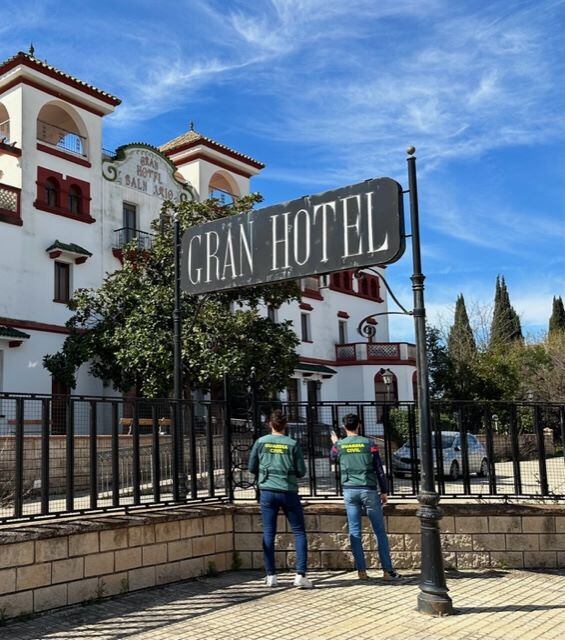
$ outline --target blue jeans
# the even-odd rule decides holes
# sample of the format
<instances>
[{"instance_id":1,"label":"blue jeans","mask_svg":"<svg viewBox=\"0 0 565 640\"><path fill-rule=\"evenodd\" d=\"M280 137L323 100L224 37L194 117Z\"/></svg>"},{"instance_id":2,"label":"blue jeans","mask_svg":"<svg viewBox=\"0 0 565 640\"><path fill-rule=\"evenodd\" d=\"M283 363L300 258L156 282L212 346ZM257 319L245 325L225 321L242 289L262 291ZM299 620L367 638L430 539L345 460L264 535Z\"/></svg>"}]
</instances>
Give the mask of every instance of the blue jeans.
<instances>
[{"instance_id":1,"label":"blue jeans","mask_svg":"<svg viewBox=\"0 0 565 640\"><path fill-rule=\"evenodd\" d=\"M275 561L275 538L277 527L277 516L281 508L289 523L295 538L296 554L296 573L305 575L307 568L307 542L302 505L297 493L260 490L260 504L263 526L263 545L264 563L267 575L272 575L276 574Z\"/></svg>"},{"instance_id":2,"label":"blue jeans","mask_svg":"<svg viewBox=\"0 0 565 640\"><path fill-rule=\"evenodd\" d=\"M393 570L380 495L375 489L349 488L344 487L343 492L347 515L350 541L351 547L355 562L356 570L361 571L366 571L366 563L362 543L362 515L367 515L370 521L377 540L379 557L382 569L389 572Z\"/></svg>"}]
</instances>

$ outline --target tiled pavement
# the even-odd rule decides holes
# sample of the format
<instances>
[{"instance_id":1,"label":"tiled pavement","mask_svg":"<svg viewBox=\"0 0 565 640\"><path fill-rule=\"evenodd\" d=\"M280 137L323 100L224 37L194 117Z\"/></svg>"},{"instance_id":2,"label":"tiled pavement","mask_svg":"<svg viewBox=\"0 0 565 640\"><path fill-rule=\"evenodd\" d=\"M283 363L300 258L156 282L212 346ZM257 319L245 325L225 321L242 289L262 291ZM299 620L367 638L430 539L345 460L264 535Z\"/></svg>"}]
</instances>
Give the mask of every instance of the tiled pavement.
<instances>
[{"instance_id":1,"label":"tiled pavement","mask_svg":"<svg viewBox=\"0 0 565 640\"><path fill-rule=\"evenodd\" d=\"M400 584L389 584L376 579L368 583L360 582L352 572L319 572L312 574L318 587L312 591L300 591L287 587L292 576L282 575L282 588L271 590L264 589L259 573L245 571L164 586L72 609L63 610L0 628L0 640L37 640L41 639L88 640L148 639L155 640L326 640L335 639L438 640L442 639L481 640L562 640L565 636L565 572L489 571L461 572L449 575L449 587L459 614L443 618L428 618L414 611L418 589L416 576L410 576Z\"/></svg>"}]
</instances>

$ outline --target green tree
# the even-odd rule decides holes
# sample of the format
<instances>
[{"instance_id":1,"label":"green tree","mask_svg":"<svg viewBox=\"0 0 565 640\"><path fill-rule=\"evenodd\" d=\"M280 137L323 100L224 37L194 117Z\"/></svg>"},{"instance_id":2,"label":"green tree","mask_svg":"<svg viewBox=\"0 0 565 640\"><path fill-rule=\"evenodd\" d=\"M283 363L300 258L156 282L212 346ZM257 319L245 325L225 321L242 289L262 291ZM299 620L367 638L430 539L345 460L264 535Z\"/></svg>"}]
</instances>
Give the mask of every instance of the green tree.
<instances>
[{"instance_id":1,"label":"green tree","mask_svg":"<svg viewBox=\"0 0 565 640\"><path fill-rule=\"evenodd\" d=\"M453 377L453 363L449 355L447 347L441 337L441 333L437 328L427 325L426 330L426 344L428 360L428 366L430 382L430 396L434 398L450 397L451 385L451 381Z\"/></svg>"},{"instance_id":2,"label":"green tree","mask_svg":"<svg viewBox=\"0 0 565 640\"><path fill-rule=\"evenodd\" d=\"M562 298L560 297L553 297L552 313L549 322L549 337L552 338L560 334L565 333L565 310Z\"/></svg>"},{"instance_id":3,"label":"green tree","mask_svg":"<svg viewBox=\"0 0 565 640\"><path fill-rule=\"evenodd\" d=\"M490 348L498 348L503 347L515 341L523 341L523 336L519 317L511 304L507 287L505 280L503 276L497 276L496 285L493 316L491 325Z\"/></svg>"},{"instance_id":4,"label":"green tree","mask_svg":"<svg viewBox=\"0 0 565 640\"><path fill-rule=\"evenodd\" d=\"M448 338L448 352L451 359L455 361L465 361L476 356L477 349L475 340L467 312L463 295L461 293L457 298L455 307L454 322L450 330Z\"/></svg>"},{"instance_id":5,"label":"green tree","mask_svg":"<svg viewBox=\"0 0 565 640\"><path fill-rule=\"evenodd\" d=\"M178 215L182 230L209 220L249 211L262 198L255 193L224 207L216 198L204 202L164 203L161 218L151 224L155 235L152 248L146 251L137 251L133 243L125 248L123 268L107 276L100 288L77 291L69 306L75 313L66 324L71 331L60 352L44 357L44 366L58 379L75 388L77 368L88 362L92 374L124 392L134 388L145 397L168 396L173 386L173 340L172 313L174 306L174 274L172 236L172 215ZM268 394L283 388L298 361L295 350L298 341L290 322L274 323L258 314L258 306L265 303L276 306L299 298L300 292L296 283L291 282L216 293L198 297L182 292L181 311L183 320L182 343L182 369L185 393L193 389L208 390L228 373L234 383L246 384L254 367L258 388Z\"/></svg>"}]
</instances>

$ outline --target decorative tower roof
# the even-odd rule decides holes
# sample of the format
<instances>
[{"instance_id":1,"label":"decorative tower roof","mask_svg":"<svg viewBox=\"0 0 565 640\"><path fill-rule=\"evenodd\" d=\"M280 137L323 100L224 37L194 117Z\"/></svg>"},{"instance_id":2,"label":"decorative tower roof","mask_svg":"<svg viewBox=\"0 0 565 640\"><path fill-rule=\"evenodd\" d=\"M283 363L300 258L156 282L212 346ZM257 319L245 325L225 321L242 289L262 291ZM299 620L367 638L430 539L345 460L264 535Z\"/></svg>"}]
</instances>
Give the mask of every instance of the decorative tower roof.
<instances>
[{"instance_id":1,"label":"decorative tower roof","mask_svg":"<svg viewBox=\"0 0 565 640\"><path fill-rule=\"evenodd\" d=\"M21 51L15 55L0 63L0 77L20 65L32 69L57 80L69 86L95 97L109 105L116 106L120 104L121 100L115 96L109 93L95 87L48 64L46 61L42 61L35 57L33 45L31 45L29 54Z\"/></svg>"},{"instance_id":2,"label":"decorative tower roof","mask_svg":"<svg viewBox=\"0 0 565 640\"><path fill-rule=\"evenodd\" d=\"M208 137L194 130L194 125L191 121L188 131L167 142L158 148L166 155L171 156L201 146L206 147L233 158L256 169L262 169L266 166L259 161L245 154L239 152Z\"/></svg>"}]
</instances>

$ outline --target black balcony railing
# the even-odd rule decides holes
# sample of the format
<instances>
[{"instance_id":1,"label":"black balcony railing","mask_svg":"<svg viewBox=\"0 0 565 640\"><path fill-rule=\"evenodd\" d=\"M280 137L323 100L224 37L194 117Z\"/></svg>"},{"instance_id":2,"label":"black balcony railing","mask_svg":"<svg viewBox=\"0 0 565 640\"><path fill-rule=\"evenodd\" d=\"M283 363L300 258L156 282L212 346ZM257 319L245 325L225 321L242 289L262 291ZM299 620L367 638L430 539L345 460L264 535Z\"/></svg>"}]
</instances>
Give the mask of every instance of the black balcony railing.
<instances>
[{"instance_id":1,"label":"black balcony railing","mask_svg":"<svg viewBox=\"0 0 565 640\"><path fill-rule=\"evenodd\" d=\"M86 138L75 132L71 132L56 125L38 120L37 123L37 139L54 147L83 157L87 156Z\"/></svg>"},{"instance_id":2,"label":"black balcony railing","mask_svg":"<svg viewBox=\"0 0 565 640\"><path fill-rule=\"evenodd\" d=\"M0 122L0 142L3 141L6 143L10 143L10 122L11 121L7 120L6 121Z\"/></svg>"},{"instance_id":3,"label":"black balcony railing","mask_svg":"<svg viewBox=\"0 0 565 640\"><path fill-rule=\"evenodd\" d=\"M221 203L226 205L234 202L235 197L230 193L221 189L215 188L210 189L208 197L218 199Z\"/></svg>"},{"instance_id":4,"label":"black balcony railing","mask_svg":"<svg viewBox=\"0 0 565 640\"><path fill-rule=\"evenodd\" d=\"M113 248L115 249L122 250L127 245L133 244L138 250L143 251L149 250L152 246L154 238L153 234L136 229L127 227L114 230L114 241Z\"/></svg>"}]
</instances>

